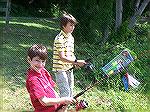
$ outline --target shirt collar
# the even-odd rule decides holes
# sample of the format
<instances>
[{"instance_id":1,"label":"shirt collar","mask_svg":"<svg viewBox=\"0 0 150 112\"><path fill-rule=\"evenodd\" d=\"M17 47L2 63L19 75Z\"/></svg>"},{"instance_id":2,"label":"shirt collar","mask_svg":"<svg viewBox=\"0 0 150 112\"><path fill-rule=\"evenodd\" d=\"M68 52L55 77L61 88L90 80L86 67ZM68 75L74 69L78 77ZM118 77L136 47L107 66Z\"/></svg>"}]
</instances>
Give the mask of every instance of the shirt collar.
<instances>
[{"instance_id":1,"label":"shirt collar","mask_svg":"<svg viewBox=\"0 0 150 112\"><path fill-rule=\"evenodd\" d=\"M40 77L41 77L42 74L36 71L31 68L29 68L29 72L33 74L31 75L34 75ZM43 69L41 69L40 71L41 73Z\"/></svg>"},{"instance_id":2,"label":"shirt collar","mask_svg":"<svg viewBox=\"0 0 150 112\"><path fill-rule=\"evenodd\" d=\"M70 33L66 34L63 30L61 30L61 34L65 37L68 37L72 34Z\"/></svg>"}]
</instances>

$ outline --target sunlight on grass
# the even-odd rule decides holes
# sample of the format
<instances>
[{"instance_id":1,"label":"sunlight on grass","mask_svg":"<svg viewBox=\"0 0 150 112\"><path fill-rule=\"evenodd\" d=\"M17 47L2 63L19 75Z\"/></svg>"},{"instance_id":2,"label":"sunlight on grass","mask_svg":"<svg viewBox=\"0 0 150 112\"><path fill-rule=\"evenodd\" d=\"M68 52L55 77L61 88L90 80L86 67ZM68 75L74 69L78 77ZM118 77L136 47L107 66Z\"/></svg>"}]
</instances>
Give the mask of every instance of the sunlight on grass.
<instances>
[{"instance_id":1,"label":"sunlight on grass","mask_svg":"<svg viewBox=\"0 0 150 112\"><path fill-rule=\"evenodd\" d=\"M0 23L5 23L5 21L0 21Z\"/></svg>"},{"instance_id":2,"label":"sunlight on grass","mask_svg":"<svg viewBox=\"0 0 150 112\"><path fill-rule=\"evenodd\" d=\"M123 112L121 111L141 112L143 111L148 112L149 108L149 104L148 106L149 101L148 100L144 95L133 92L129 93L121 91L116 92L116 91L111 90L107 92L98 91L95 87L95 89L90 91L80 98L81 99L83 99L87 101L89 105L89 107L85 110L82 112L88 112L88 109L90 109L90 112L98 112L98 110L102 112ZM94 110L91 109L93 108ZM93 105L94 104L96 105Z\"/></svg>"},{"instance_id":3,"label":"sunlight on grass","mask_svg":"<svg viewBox=\"0 0 150 112\"><path fill-rule=\"evenodd\" d=\"M9 44L5 44L4 43L3 48L10 49L14 51L16 51L16 48L13 47L8 45Z\"/></svg>"},{"instance_id":4,"label":"sunlight on grass","mask_svg":"<svg viewBox=\"0 0 150 112\"><path fill-rule=\"evenodd\" d=\"M19 24L17 25L21 24L19 25L31 26L39 28L46 28L52 30L56 30L56 31L60 29L58 29L47 26L35 23L29 23L17 22L10 22L10 24Z\"/></svg>"},{"instance_id":5,"label":"sunlight on grass","mask_svg":"<svg viewBox=\"0 0 150 112\"><path fill-rule=\"evenodd\" d=\"M27 48L36 43L40 43L45 45L49 48L48 49L50 53L52 50L52 43L51 41L49 42L50 39L55 37L56 36L51 36L51 35L55 35L55 33L57 30L56 26L55 26L54 22L42 20L38 20L34 21L35 20L17 19L13 19L13 22L10 22L10 32L3 32L3 30L0 31L2 35L3 42L3 46L1 47L1 51L3 55L0 56L2 57L0 60L1 61L3 66L4 66L3 70L0 73L0 87L1 87L0 91L2 95L1 94L0 101L1 99L0 106L0 110L3 112L13 111L16 112L27 111L31 111L34 109L33 108L30 101L29 95L26 89L25 84L25 79L26 75L25 73L27 69L28 65L27 66L26 58ZM0 28L3 28L5 21L0 19ZM3 77L1 76L6 76L2 80ZM50 38L49 39L49 34L50 36Z\"/></svg>"},{"instance_id":6,"label":"sunlight on grass","mask_svg":"<svg viewBox=\"0 0 150 112\"><path fill-rule=\"evenodd\" d=\"M29 96L25 87L23 88L17 88L13 90L12 90L7 87L5 87L3 91L3 111L14 111L18 112L25 111L29 111L33 110L32 105L31 107L31 103L29 97ZM5 83L7 83L6 81Z\"/></svg>"},{"instance_id":7,"label":"sunlight on grass","mask_svg":"<svg viewBox=\"0 0 150 112\"><path fill-rule=\"evenodd\" d=\"M26 44L18 44L21 46L25 48L28 48L32 45Z\"/></svg>"}]
</instances>

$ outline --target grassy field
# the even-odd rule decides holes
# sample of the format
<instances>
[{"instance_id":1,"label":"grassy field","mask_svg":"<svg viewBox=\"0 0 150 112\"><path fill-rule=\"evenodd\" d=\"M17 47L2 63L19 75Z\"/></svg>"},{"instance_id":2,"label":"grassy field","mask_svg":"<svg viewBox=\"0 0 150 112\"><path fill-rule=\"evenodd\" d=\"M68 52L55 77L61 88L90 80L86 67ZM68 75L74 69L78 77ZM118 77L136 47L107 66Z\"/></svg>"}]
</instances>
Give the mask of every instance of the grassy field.
<instances>
[{"instance_id":1,"label":"grassy field","mask_svg":"<svg viewBox=\"0 0 150 112\"><path fill-rule=\"evenodd\" d=\"M33 44L38 43L43 44L48 47L49 53L49 60L47 61L46 68L51 71L52 46L54 38L59 31L59 26L55 20L46 19L24 18L12 18L9 27L9 29L5 30L5 23L3 18L0 18L0 36L1 42L0 53L3 55L0 55L0 67L1 65L0 72L0 85L1 89L0 90L1 94L0 101L1 101L0 108L1 112L13 112L33 111L29 97L29 96L25 87L26 70L28 67L26 60L26 54L27 48ZM114 91L112 88L106 91L95 88L92 89L80 98L85 98L89 102L89 108L83 111L86 112L123 112L150 112L150 89L148 89L146 93L143 93L143 90L146 84L147 83L142 83L142 87L138 90L132 90L132 88L129 92L119 91ZM77 89L76 92L81 91ZM130 47L135 47L134 45Z\"/></svg>"},{"instance_id":2,"label":"grassy field","mask_svg":"<svg viewBox=\"0 0 150 112\"><path fill-rule=\"evenodd\" d=\"M29 46L36 43L41 43L47 46L48 46L49 52L51 56L51 48L53 40L57 32L58 28L57 23L56 25L54 21L43 19L34 19L36 20L30 19L22 19L18 18L16 19L12 19L9 26L9 30L8 31L4 30L5 26L4 22L1 17L0 25L0 29L2 36L0 37L2 41L1 48L0 53L1 51L1 70L0 74L1 78L1 87L2 87L1 91L3 94L2 99L3 107L1 107L1 110L6 111L25 111L32 110L32 109L29 97L25 87L25 79L26 75L25 74L26 70L28 67L28 65L26 61L26 56L27 58L26 52ZM47 65L49 69L50 69L51 62L50 64L50 58L47 64Z\"/></svg>"}]
</instances>

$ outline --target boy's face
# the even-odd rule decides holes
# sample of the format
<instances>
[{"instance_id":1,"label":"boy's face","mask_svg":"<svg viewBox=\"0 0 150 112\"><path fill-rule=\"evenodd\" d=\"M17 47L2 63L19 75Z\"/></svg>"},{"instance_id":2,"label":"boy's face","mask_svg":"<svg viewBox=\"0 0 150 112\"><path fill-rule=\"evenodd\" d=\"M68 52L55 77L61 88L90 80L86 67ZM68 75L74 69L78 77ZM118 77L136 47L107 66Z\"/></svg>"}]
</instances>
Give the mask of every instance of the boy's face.
<instances>
[{"instance_id":1,"label":"boy's face","mask_svg":"<svg viewBox=\"0 0 150 112\"><path fill-rule=\"evenodd\" d=\"M35 57L33 57L31 61L31 59L28 59L29 65L30 63L31 68L38 72L39 72L39 70L45 66L46 60L42 60L37 56Z\"/></svg>"},{"instance_id":2,"label":"boy's face","mask_svg":"<svg viewBox=\"0 0 150 112\"><path fill-rule=\"evenodd\" d=\"M68 33L72 33L75 27L76 26L72 23L68 22L65 27L64 25L63 27L63 31L67 34Z\"/></svg>"}]
</instances>

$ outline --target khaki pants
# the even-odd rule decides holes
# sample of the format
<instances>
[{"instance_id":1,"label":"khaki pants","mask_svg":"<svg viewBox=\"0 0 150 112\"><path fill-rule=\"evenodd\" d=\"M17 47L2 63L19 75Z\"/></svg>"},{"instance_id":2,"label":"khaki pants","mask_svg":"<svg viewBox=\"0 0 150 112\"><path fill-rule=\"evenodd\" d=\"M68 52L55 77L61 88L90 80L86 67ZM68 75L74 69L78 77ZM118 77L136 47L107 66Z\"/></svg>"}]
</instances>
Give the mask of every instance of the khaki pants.
<instances>
[{"instance_id":1,"label":"khaki pants","mask_svg":"<svg viewBox=\"0 0 150 112\"><path fill-rule=\"evenodd\" d=\"M55 73L56 81L57 85L59 89L60 95L60 97L73 97L73 91L74 83L74 79L73 70L69 70L67 71L59 71Z\"/></svg>"}]
</instances>

